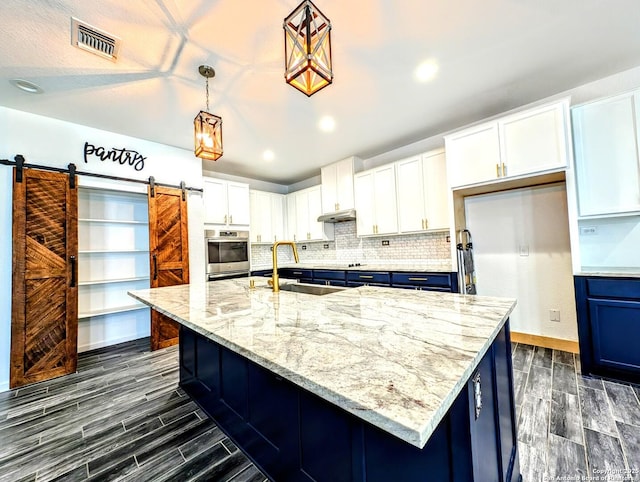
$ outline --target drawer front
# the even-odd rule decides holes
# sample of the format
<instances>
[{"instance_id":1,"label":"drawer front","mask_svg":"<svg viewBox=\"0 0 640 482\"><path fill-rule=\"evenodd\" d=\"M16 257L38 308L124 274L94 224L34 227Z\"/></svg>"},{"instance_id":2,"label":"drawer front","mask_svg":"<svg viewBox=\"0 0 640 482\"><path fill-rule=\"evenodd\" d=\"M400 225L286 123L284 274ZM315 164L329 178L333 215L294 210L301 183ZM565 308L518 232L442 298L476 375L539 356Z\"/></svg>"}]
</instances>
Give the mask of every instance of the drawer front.
<instances>
[{"instance_id":1,"label":"drawer front","mask_svg":"<svg viewBox=\"0 0 640 482\"><path fill-rule=\"evenodd\" d=\"M586 282L587 288L587 294L590 296L613 298L624 298L640 300L640 280L636 279L628 279L622 278L618 279L608 278L587 278Z\"/></svg>"},{"instance_id":2,"label":"drawer front","mask_svg":"<svg viewBox=\"0 0 640 482\"><path fill-rule=\"evenodd\" d=\"M251 276L271 277L272 273L272 270L270 269L268 270L261 270L253 271L251 272Z\"/></svg>"},{"instance_id":3,"label":"drawer front","mask_svg":"<svg viewBox=\"0 0 640 482\"><path fill-rule=\"evenodd\" d=\"M451 279L450 275L441 273L399 272L394 272L392 275L392 285L404 285L421 286L436 287L451 288Z\"/></svg>"},{"instance_id":4,"label":"drawer front","mask_svg":"<svg viewBox=\"0 0 640 482\"><path fill-rule=\"evenodd\" d=\"M378 287L387 287L391 286L389 284L375 283L368 283L357 281L348 281L346 285L346 286L351 287L371 286Z\"/></svg>"},{"instance_id":5,"label":"drawer front","mask_svg":"<svg viewBox=\"0 0 640 482\"><path fill-rule=\"evenodd\" d=\"M334 280L345 281L346 272L341 270L331 270L313 269L313 275L314 279L323 280Z\"/></svg>"},{"instance_id":6,"label":"drawer front","mask_svg":"<svg viewBox=\"0 0 640 482\"><path fill-rule=\"evenodd\" d=\"M283 278L298 279L313 279L312 270L308 269L284 268L279 271L279 276Z\"/></svg>"},{"instance_id":7,"label":"drawer front","mask_svg":"<svg viewBox=\"0 0 640 482\"><path fill-rule=\"evenodd\" d=\"M359 282L368 284L377 283L389 286L390 284L390 272L360 271L348 271L347 274L347 280L350 281Z\"/></svg>"}]
</instances>

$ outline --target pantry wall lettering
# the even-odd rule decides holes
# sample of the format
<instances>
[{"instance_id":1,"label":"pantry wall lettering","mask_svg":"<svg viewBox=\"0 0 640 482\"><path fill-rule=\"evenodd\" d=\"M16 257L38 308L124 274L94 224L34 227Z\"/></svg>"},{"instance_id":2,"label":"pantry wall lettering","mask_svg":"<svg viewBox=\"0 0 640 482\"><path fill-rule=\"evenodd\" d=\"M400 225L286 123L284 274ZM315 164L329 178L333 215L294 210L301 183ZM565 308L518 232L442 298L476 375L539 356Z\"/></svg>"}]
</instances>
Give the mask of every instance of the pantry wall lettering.
<instances>
[{"instance_id":1,"label":"pantry wall lettering","mask_svg":"<svg viewBox=\"0 0 640 482\"><path fill-rule=\"evenodd\" d=\"M102 161L111 161L123 165L127 165L132 167L137 171L141 171L144 167L145 157L136 151L124 148L113 148L109 149L91 144L89 142L85 142L84 149L84 162L88 164L90 156L94 156Z\"/></svg>"}]
</instances>

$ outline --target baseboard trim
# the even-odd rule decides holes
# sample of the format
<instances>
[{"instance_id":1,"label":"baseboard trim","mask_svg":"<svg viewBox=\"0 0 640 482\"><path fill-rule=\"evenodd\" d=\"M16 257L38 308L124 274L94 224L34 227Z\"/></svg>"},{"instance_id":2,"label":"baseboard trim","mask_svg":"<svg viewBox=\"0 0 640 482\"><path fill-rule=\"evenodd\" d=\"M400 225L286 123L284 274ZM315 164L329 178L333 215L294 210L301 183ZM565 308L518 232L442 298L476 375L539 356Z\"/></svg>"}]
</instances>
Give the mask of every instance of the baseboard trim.
<instances>
[{"instance_id":1,"label":"baseboard trim","mask_svg":"<svg viewBox=\"0 0 640 482\"><path fill-rule=\"evenodd\" d=\"M82 353L109 346L116 345L122 343L136 340L142 338L149 337L149 333L145 334L134 333L126 336L115 338L111 338L107 340L94 341L94 342L88 344L78 345L78 353ZM1 392L1 386L0 389Z\"/></svg>"},{"instance_id":2,"label":"baseboard trim","mask_svg":"<svg viewBox=\"0 0 640 482\"><path fill-rule=\"evenodd\" d=\"M576 341L555 338L524 333L512 332L511 335L511 341L514 342L533 345L553 349L579 354L579 343Z\"/></svg>"}]
</instances>

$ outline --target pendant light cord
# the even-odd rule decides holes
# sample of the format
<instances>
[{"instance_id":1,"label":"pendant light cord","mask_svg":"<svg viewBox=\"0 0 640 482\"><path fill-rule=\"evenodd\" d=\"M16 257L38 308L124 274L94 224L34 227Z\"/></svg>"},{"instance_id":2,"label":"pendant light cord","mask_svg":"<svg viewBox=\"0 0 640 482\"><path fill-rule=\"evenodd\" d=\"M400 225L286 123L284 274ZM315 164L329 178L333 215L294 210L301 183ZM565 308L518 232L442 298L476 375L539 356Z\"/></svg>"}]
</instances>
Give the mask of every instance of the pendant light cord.
<instances>
[{"instance_id":1,"label":"pendant light cord","mask_svg":"<svg viewBox=\"0 0 640 482\"><path fill-rule=\"evenodd\" d=\"M209 112L209 79L210 78L206 77L206 112Z\"/></svg>"}]
</instances>

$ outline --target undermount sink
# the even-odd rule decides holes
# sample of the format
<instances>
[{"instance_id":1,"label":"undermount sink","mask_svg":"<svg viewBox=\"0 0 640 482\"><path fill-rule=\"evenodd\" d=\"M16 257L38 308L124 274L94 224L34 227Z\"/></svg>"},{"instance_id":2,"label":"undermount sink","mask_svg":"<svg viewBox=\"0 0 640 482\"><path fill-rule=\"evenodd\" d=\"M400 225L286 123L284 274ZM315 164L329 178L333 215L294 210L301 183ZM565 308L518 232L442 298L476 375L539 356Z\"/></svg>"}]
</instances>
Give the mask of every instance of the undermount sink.
<instances>
[{"instance_id":1,"label":"undermount sink","mask_svg":"<svg viewBox=\"0 0 640 482\"><path fill-rule=\"evenodd\" d=\"M315 295L325 295L345 290L348 288L323 285L316 285L297 283L287 283L280 286L280 291L287 291Z\"/></svg>"}]
</instances>

